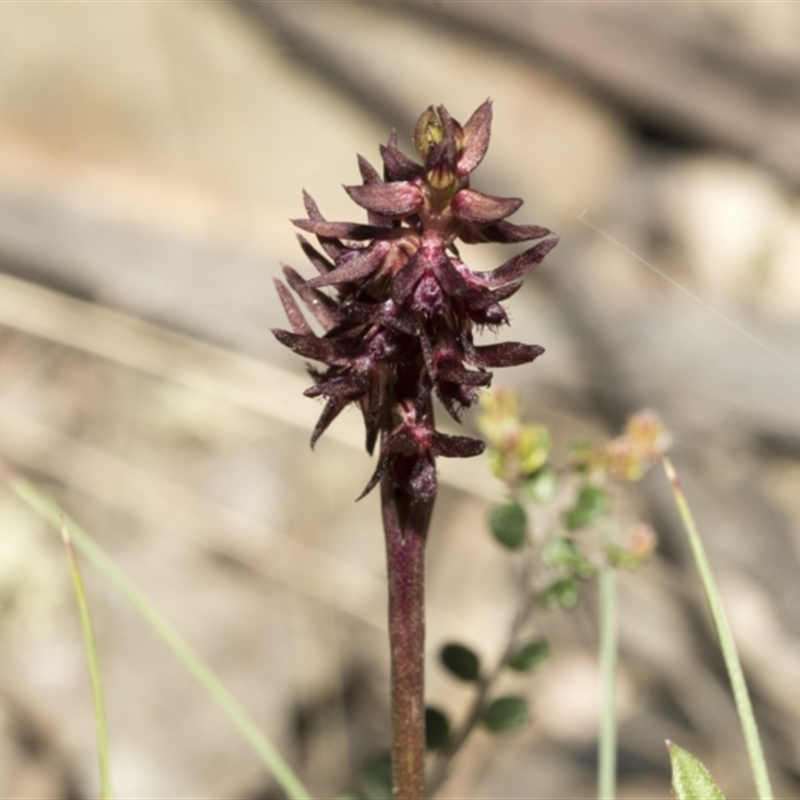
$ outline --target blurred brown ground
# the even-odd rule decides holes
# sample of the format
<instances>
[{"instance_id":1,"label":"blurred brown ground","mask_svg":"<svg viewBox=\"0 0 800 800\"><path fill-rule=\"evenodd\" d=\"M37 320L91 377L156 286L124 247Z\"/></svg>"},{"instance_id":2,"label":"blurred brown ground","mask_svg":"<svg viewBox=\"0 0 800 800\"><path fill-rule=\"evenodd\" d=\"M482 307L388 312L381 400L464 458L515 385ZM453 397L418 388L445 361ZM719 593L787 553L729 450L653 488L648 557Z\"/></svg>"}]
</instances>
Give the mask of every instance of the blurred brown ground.
<instances>
[{"instance_id":1,"label":"blurred brown ground","mask_svg":"<svg viewBox=\"0 0 800 800\"><path fill-rule=\"evenodd\" d=\"M385 600L376 497L353 503L370 473L355 413L339 421L312 454L306 444L318 407L302 397L302 363L276 344L268 329L284 322L271 282L283 260L306 272L288 218L302 215L300 188L310 190L329 219L351 219L353 210L340 185L358 181L355 152L373 160L392 126L408 151L412 123L426 104L443 102L462 121L489 95L495 102L494 140L474 186L527 199L519 218L559 232L563 241L510 305L515 338L544 344L548 352L535 366L495 376L519 390L527 417L550 424L555 441L613 435L627 413L649 405L663 416L675 439L674 458L706 538L741 649L779 797L800 797L800 55L800 6L793 3L495 3L6 3L0 15L0 454L58 497L189 638L322 798L350 785L362 763L387 742ZM668 797L665 738L696 751L731 797L752 797L743 748L705 611L661 475L645 480L637 512L657 525L662 549L648 571L623 577L620 797ZM0 503L0 797L77 798L97 795L91 706L79 630L59 542L5 492ZM115 791L122 798L268 798L280 793L222 716L111 589L87 571L107 694ZM554 664L505 687L530 694L537 722L529 731L501 741L476 733L442 797L593 797L597 678L590 607L542 624L557 645ZM471 464L446 465L429 555L429 697L457 717L470 697L436 666L436 650L446 639L464 639L492 661L512 614L509 562L484 532L486 505L502 491ZM468 258L478 268L495 266L509 254L484 245Z\"/></svg>"}]
</instances>

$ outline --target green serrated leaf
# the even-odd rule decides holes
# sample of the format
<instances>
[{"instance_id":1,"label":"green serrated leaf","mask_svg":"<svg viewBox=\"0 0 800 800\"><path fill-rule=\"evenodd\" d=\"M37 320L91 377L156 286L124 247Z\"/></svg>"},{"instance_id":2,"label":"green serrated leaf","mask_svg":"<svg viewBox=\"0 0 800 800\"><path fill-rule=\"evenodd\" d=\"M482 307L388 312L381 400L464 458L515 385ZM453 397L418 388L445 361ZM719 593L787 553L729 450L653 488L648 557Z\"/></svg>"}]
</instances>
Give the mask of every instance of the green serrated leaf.
<instances>
[{"instance_id":1,"label":"green serrated leaf","mask_svg":"<svg viewBox=\"0 0 800 800\"><path fill-rule=\"evenodd\" d=\"M564 578L554 582L541 594L540 601L543 606L547 608L560 607L568 610L575 607L579 599L579 587L577 581L571 578Z\"/></svg>"},{"instance_id":2,"label":"green serrated leaf","mask_svg":"<svg viewBox=\"0 0 800 800\"><path fill-rule=\"evenodd\" d=\"M362 771L362 779L366 797L370 800L392 800L392 780L391 757L389 752L382 752L369 760L365 765Z\"/></svg>"},{"instance_id":3,"label":"green serrated leaf","mask_svg":"<svg viewBox=\"0 0 800 800\"><path fill-rule=\"evenodd\" d=\"M672 787L677 800L725 800L724 796L711 777L709 772L701 762L687 751L667 741L672 769Z\"/></svg>"},{"instance_id":4,"label":"green serrated leaf","mask_svg":"<svg viewBox=\"0 0 800 800\"><path fill-rule=\"evenodd\" d=\"M446 747L448 743L450 730L450 723L446 714L439 709L434 707L426 707L425 714L425 727L426 749L430 751L440 750Z\"/></svg>"},{"instance_id":5,"label":"green serrated leaf","mask_svg":"<svg viewBox=\"0 0 800 800\"><path fill-rule=\"evenodd\" d=\"M514 671L523 672L528 672L534 669L549 658L551 651L549 643L543 639L538 639L527 642L515 649L505 664Z\"/></svg>"},{"instance_id":6,"label":"green serrated leaf","mask_svg":"<svg viewBox=\"0 0 800 800\"><path fill-rule=\"evenodd\" d=\"M607 494L601 488L586 484L580 491L575 505L564 514L564 523L568 529L574 530L588 526L595 522L608 512L610 505Z\"/></svg>"},{"instance_id":7,"label":"green serrated leaf","mask_svg":"<svg viewBox=\"0 0 800 800\"><path fill-rule=\"evenodd\" d=\"M452 643L443 647L440 654L441 662L448 671L456 677L463 681L474 682L480 678L480 660L477 654L466 646L456 643Z\"/></svg>"},{"instance_id":8,"label":"green serrated leaf","mask_svg":"<svg viewBox=\"0 0 800 800\"><path fill-rule=\"evenodd\" d=\"M501 733L513 731L525 726L529 723L530 717L527 699L522 696L505 696L496 699L486 708L481 717L483 723L488 730L493 733Z\"/></svg>"},{"instance_id":9,"label":"green serrated leaf","mask_svg":"<svg viewBox=\"0 0 800 800\"><path fill-rule=\"evenodd\" d=\"M543 466L527 478L524 485L527 492L531 499L537 503L546 503L552 500L555 494L557 479L557 473L551 466Z\"/></svg>"},{"instance_id":10,"label":"green serrated leaf","mask_svg":"<svg viewBox=\"0 0 800 800\"><path fill-rule=\"evenodd\" d=\"M499 543L508 549L517 549L523 545L527 538L527 516L525 511L519 503L513 501L494 506L491 510L489 518L489 525L493 536Z\"/></svg>"}]
</instances>

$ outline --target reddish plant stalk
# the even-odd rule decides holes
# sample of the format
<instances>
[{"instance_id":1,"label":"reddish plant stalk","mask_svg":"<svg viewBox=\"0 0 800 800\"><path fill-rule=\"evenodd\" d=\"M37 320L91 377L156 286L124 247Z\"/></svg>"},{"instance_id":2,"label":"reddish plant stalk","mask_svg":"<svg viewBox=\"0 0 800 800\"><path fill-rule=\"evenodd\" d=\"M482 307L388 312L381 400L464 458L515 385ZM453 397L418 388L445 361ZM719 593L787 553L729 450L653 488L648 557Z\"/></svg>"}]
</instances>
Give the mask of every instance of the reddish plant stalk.
<instances>
[{"instance_id":1,"label":"reddish plant stalk","mask_svg":"<svg viewBox=\"0 0 800 800\"><path fill-rule=\"evenodd\" d=\"M421 800L424 796L425 715L424 710L424 547L437 490L436 461L437 457L473 457L484 451L483 443L469 437L443 434L435 429L432 399L434 394L453 418L476 402L480 388L491 384L491 369L528 363L544 352L542 347L514 342L480 345L473 338L474 329L495 329L509 321L502 304L521 287L523 277L541 261L557 242L544 227L507 222L523 201L484 194L469 188L470 176L483 159L489 143L492 113L490 101L483 103L462 127L442 106L425 110L417 124L413 143L423 163L414 162L399 150L394 132L382 150L383 176L365 159L358 157L363 185L345 187L351 198L368 212L367 223L327 222L310 196L304 196L308 218L294 221L299 228L316 236L322 253L301 235L300 245L319 274L308 281L290 267L284 266L286 283L275 281L292 330L274 330L277 339L303 357L322 363L326 369L308 368L314 383L304 394L327 400L312 437L312 445L347 405L358 404L364 416L367 450L372 454L380 436L378 464L361 497L380 484L387 549L392 686L392 757L395 800ZM543 240L490 272L473 272L461 259L456 241L515 243L539 239ZM316 334L291 293L300 297L324 333Z\"/></svg>"},{"instance_id":2,"label":"reddish plant stalk","mask_svg":"<svg viewBox=\"0 0 800 800\"><path fill-rule=\"evenodd\" d=\"M391 658L391 694L392 716L391 753L394 797L404 800L423 800L425 785L425 760L424 651L425 627L424 603L425 545L434 500L408 508L407 500L395 486L391 478L384 476L381 482L381 494L384 530L386 539L389 598L389 631Z\"/></svg>"}]
</instances>

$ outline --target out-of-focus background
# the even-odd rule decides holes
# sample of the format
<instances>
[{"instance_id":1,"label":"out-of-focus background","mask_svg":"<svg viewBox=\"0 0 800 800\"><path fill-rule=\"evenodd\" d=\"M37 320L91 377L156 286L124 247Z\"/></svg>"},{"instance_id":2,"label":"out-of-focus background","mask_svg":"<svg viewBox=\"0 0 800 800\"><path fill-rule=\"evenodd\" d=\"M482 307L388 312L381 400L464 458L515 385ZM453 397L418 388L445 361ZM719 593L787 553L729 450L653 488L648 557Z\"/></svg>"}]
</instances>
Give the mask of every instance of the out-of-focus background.
<instances>
[{"instance_id":1,"label":"out-of-focus background","mask_svg":"<svg viewBox=\"0 0 800 800\"><path fill-rule=\"evenodd\" d=\"M272 284L282 260L308 274L288 218L302 216L301 188L312 193L329 219L351 219L358 213L340 187L357 182L356 152L372 160L394 126L407 153L415 117L430 103L444 103L461 122L488 96L495 102L494 136L474 187L527 200L517 218L556 230L562 242L510 304L515 339L544 344L548 353L534 365L496 374L495 383L517 388L527 418L548 424L559 447L577 437L600 440L616 433L628 413L647 406L659 411L675 438L673 456L707 542L741 650L779 797L800 797L800 55L800 5L793 3L252 2L243 3L4 3L0 9L0 455L56 496L148 593L227 683L321 798L352 785L361 765L388 742L384 567L376 496L354 503L374 465L363 450L357 413L343 416L311 454L307 440L320 406L299 396L307 382L300 359L276 345L269 328L285 324ZM667 737L696 752L731 797L753 797L744 751L705 609L662 475L653 473L641 486L637 513L658 527L660 551L650 568L622 579L621 796L668 797ZM81 638L60 541L5 491L0 502L0 797L83 799L97 794L91 704ZM115 790L123 798L273 798L281 793L220 713L116 594L86 569L107 697ZM597 690L592 603L541 623L555 645L555 661L538 673L502 686L531 696L536 724L502 742L477 732L441 793L448 798L589 798L594 792ZM488 538L484 522L487 504L502 493L476 462L445 466L429 552L429 698L458 718L471 694L442 675L435 653L448 638L470 643L490 663L500 649L513 612L509 557ZM467 253L476 268L495 267L514 251L486 245Z\"/></svg>"}]
</instances>

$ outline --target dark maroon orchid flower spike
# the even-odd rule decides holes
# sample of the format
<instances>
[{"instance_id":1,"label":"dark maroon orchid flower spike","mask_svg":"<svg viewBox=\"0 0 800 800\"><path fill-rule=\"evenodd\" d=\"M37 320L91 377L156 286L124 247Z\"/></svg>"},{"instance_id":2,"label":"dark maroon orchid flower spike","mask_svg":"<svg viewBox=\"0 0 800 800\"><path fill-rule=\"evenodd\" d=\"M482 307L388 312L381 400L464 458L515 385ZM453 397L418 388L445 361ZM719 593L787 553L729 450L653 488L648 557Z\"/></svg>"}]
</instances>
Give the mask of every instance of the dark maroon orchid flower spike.
<instances>
[{"instance_id":1,"label":"dark maroon orchid flower spike","mask_svg":"<svg viewBox=\"0 0 800 800\"><path fill-rule=\"evenodd\" d=\"M533 225L517 225L505 220L522 206L521 199L494 197L469 188L469 175L483 159L489 143L492 114L490 101L483 103L462 128L442 106L428 108L417 121L413 142L423 164L411 160L398 149L395 132L382 150L383 178L362 156L358 159L363 185L344 187L351 198L367 212L367 223L327 222L311 198L304 196L308 217L293 224L318 238L319 251L301 236L301 247L319 274L307 281L289 267L283 267L287 285L275 281L292 330L274 330L279 341L302 356L325 365L308 369L314 382L305 395L325 398L325 405L311 439L312 445L348 404L357 402L365 419L367 450L372 453L380 437L377 468L361 497L380 484L388 558L392 668L392 761L395 799L420 800L424 797L423 606L424 545L436 492L436 457L471 457L483 452L484 443L470 437L444 435L434 428L433 395L454 418L476 402L479 390L491 383L491 368L529 363L543 352L542 347L512 342L482 346L474 344L473 331L509 323L502 303L518 290L526 273L538 265L557 242L547 229ZM542 241L490 272L472 272L459 257L456 241L468 243ZM323 332L316 334L289 290L299 297Z\"/></svg>"}]
</instances>

